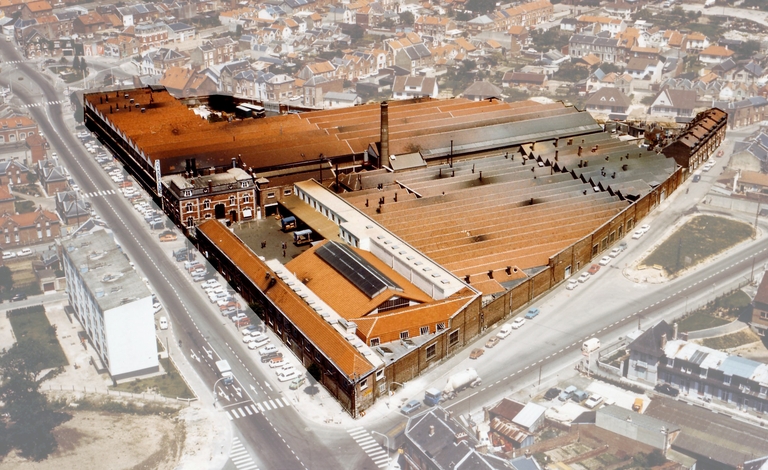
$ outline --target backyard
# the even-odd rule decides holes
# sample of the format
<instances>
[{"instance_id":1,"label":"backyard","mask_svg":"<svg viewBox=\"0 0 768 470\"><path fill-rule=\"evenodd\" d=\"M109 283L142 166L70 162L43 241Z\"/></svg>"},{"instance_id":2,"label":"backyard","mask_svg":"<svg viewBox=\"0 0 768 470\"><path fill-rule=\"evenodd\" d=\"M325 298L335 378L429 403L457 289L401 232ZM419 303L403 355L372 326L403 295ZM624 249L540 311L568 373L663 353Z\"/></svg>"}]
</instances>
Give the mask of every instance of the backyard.
<instances>
[{"instance_id":1,"label":"backyard","mask_svg":"<svg viewBox=\"0 0 768 470\"><path fill-rule=\"evenodd\" d=\"M40 289L32 265L33 258L29 257L24 258L18 258L7 260L3 263L11 270L12 275L14 292L24 292L28 295L34 295L40 293ZM6 297L12 295L12 292L7 292Z\"/></svg>"},{"instance_id":2,"label":"backyard","mask_svg":"<svg viewBox=\"0 0 768 470\"><path fill-rule=\"evenodd\" d=\"M668 276L674 276L682 271L726 250L752 236L753 228L748 224L738 221L722 217L707 215L700 215L689 220L655 249L642 263L647 266L657 266L662 268Z\"/></svg>"},{"instance_id":3,"label":"backyard","mask_svg":"<svg viewBox=\"0 0 768 470\"><path fill-rule=\"evenodd\" d=\"M746 328L737 332L725 335L710 338L706 338L700 341L702 345L713 349L724 350L733 348L760 341L760 337L747 328Z\"/></svg>"},{"instance_id":4,"label":"backyard","mask_svg":"<svg viewBox=\"0 0 768 470\"><path fill-rule=\"evenodd\" d=\"M20 343L28 341L34 342L36 351L35 360L40 363L42 370L67 365L68 362L59 343L56 332L56 327L51 325L46 315L44 306L38 305L7 311L16 341Z\"/></svg>"}]
</instances>

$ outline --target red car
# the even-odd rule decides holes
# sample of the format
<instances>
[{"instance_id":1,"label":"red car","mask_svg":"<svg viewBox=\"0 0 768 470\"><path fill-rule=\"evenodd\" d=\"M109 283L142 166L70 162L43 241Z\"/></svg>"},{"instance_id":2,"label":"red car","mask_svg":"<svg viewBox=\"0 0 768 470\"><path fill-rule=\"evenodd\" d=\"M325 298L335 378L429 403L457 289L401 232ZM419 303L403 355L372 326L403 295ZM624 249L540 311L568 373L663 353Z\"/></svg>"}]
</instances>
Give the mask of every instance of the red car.
<instances>
[{"instance_id":1,"label":"red car","mask_svg":"<svg viewBox=\"0 0 768 470\"><path fill-rule=\"evenodd\" d=\"M596 274L599 271L600 267L600 266L596 264L592 264L588 270L588 272L592 275Z\"/></svg>"},{"instance_id":2,"label":"red car","mask_svg":"<svg viewBox=\"0 0 768 470\"><path fill-rule=\"evenodd\" d=\"M716 155L718 157L722 157L724 155L724 151L723 150L719 150Z\"/></svg>"}]
</instances>

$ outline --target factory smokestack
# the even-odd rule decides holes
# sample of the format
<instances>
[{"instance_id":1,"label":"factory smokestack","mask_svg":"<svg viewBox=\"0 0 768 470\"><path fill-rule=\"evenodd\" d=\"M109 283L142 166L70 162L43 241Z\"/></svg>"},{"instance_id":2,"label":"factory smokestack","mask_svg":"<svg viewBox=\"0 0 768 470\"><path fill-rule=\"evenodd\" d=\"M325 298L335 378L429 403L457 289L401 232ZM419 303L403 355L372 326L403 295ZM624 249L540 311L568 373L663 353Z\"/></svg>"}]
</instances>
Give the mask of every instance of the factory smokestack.
<instances>
[{"instance_id":1,"label":"factory smokestack","mask_svg":"<svg viewBox=\"0 0 768 470\"><path fill-rule=\"evenodd\" d=\"M389 165L389 149L388 126L388 103L385 101L381 103L380 130L380 166Z\"/></svg>"}]
</instances>

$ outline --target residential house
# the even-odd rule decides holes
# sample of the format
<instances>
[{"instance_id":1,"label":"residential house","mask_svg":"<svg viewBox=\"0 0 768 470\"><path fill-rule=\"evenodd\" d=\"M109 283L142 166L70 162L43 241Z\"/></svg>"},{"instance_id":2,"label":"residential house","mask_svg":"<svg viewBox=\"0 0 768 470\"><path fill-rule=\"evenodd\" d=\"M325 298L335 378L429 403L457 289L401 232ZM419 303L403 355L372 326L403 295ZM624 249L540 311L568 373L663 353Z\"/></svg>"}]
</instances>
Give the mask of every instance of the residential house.
<instances>
[{"instance_id":1,"label":"residential house","mask_svg":"<svg viewBox=\"0 0 768 470\"><path fill-rule=\"evenodd\" d=\"M509 27L507 33L510 39L508 50L512 56L518 55L525 47L527 47L530 41L528 30L523 26L516 26L518 25Z\"/></svg>"},{"instance_id":2,"label":"residential house","mask_svg":"<svg viewBox=\"0 0 768 470\"><path fill-rule=\"evenodd\" d=\"M55 195L58 191L63 191L68 188L68 175L64 167L58 165L55 161L48 159L42 160L37 163L36 172L40 183L46 193L49 197Z\"/></svg>"},{"instance_id":3,"label":"residential house","mask_svg":"<svg viewBox=\"0 0 768 470\"><path fill-rule=\"evenodd\" d=\"M52 243L55 239L59 237L60 229L60 221L55 213L42 209L38 209L32 212L17 214L6 213L0 216L0 231L2 231L2 235L0 235L0 249L5 250L38 243Z\"/></svg>"},{"instance_id":4,"label":"residential house","mask_svg":"<svg viewBox=\"0 0 768 470\"><path fill-rule=\"evenodd\" d=\"M27 137L39 134L39 129L37 123L31 119L25 116L12 116L6 118L0 119L0 145L4 144L23 143Z\"/></svg>"},{"instance_id":5,"label":"residential house","mask_svg":"<svg viewBox=\"0 0 768 470\"><path fill-rule=\"evenodd\" d=\"M277 74L266 80L266 89L267 99L270 101L280 101L287 100L292 97L293 97L297 88L295 85L295 79L289 75L283 74Z\"/></svg>"},{"instance_id":6,"label":"residential house","mask_svg":"<svg viewBox=\"0 0 768 470\"><path fill-rule=\"evenodd\" d=\"M412 72L418 67L422 66L431 65L432 57L430 51L423 42L414 43L404 38L399 40L391 40L386 43L392 52L394 64Z\"/></svg>"},{"instance_id":7,"label":"residential house","mask_svg":"<svg viewBox=\"0 0 768 470\"><path fill-rule=\"evenodd\" d=\"M432 37L435 41L443 42L447 36L446 32L456 28L456 24L449 18L441 16L422 15L416 18L414 25L414 31L422 36L426 35Z\"/></svg>"},{"instance_id":8,"label":"residential house","mask_svg":"<svg viewBox=\"0 0 768 470\"><path fill-rule=\"evenodd\" d=\"M234 77L235 90L234 91L235 95L258 101L263 102L268 100L267 85L267 81L276 76L270 72L258 71L248 68L237 72Z\"/></svg>"},{"instance_id":9,"label":"residential house","mask_svg":"<svg viewBox=\"0 0 768 470\"><path fill-rule=\"evenodd\" d=\"M387 13L383 6L378 2L374 2L363 6L361 8L354 10L355 16L355 23L364 28L377 28L384 21L386 13Z\"/></svg>"},{"instance_id":10,"label":"residential house","mask_svg":"<svg viewBox=\"0 0 768 470\"><path fill-rule=\"evenodd\" d=\"M701 33L697 32L693 32L686 35L685 42L686 50L689 52L701 52L709 47L710 43L707 37Z\"/></svg>"},{"instance_id":11,"label":"residential house","mask_svg":"<svg viewBox=\"0 0 768 470\"><path fill-rule=\"evenodd\" d=\"M6 160L0 163L0 185L5 185L12 186L15 184L24 184L31 183L34 179L29 177L29 168L18 160Z\"/></svg>"},{"instance_id":12,"label":"residential house","mask_svg":"<svg viewBox=\"0 0 768 470\"><path fill-rule=\"evenodd\" d=\"M632 58L626 66L625 73L630 75L634 79L643 80L647 80L655 83L661 80L663 69L663 62L659 59Z\"/></svg>"},{"instance_id":13,"label":"residential house","mask_svg":"<svg viewBox=\"0 0 768 470\"><path fill-rule=\"evenodd\" d=\"M438 406L409 418L405 428L404 441L402 448L404 460L408 469L433 470L451 469L456 470L499 470L503 469L516 470L542 470L537 462L529 455L508 460L487 452L482 452L481 448L488 442L479 443L472 433L468 433L448 411Z\"/></svg>"},{"instance_id":14,"label":"residential house","mask_svg":"<svg viewBox=\"0 0 768 470\"><path fill-rule=\"evenodd\" d=\"M321 76L329 80L335 78L336 74L336 66L331 61L325 60L327 61L317 62L307 64L301 69L297 75L297 77L303 80L308 80L317 76Z\"/></svg>"},{"instance_id":15,"label":"residential house","mask_svg":"<svg viewBox=\"0 0 768 470\"><path fill-rule=\"evenodd\" d=\"M728 124L730 128L748 126L768 119L768 100L761 96L754 96L739 101L723 102L715 101L714 105L724 110L728 113Z\"/></svg>"},{"instance_id":16,"label":"residential house","mask_svg":"<svg viewBox=\"0 0 768 470\"><path fill-rule=\"evenodd\" d=\"M48 146L48 142L41 136L37 134L31 133L26 136L25 144L29 151L29 160L32 164L36 164L37 162L46 158L46 149Z\"/></svg>"},{"instance_id":17,"label":"residential house","mask_svg":"<svg viewBox=\"0 0 768 470\"><path fill-rule=\"evenodd\" d=\"M353 93L336 92L328 91L323 97L323 109L331 109L355 106L361 104L362 100L357 94Z\"/></svg>"},{"instance_id":18,"label":"residential house","mask_svg":"<svg viewBox=\"0 0 768 470\"><path fill-rule=\"evenodd\" d=\"M568 54L575 59L590 54L597 56L601 62L613 63L619 59L619 39L598 35L575 34L569 39Z\"/></svg>"},{"instance_id":19,"label":"residential house","mask_svg":"<svg viewBox=\"0 0 768 470\"><path fill-rule=\"evenodd\" d=\"M610 16L622 18L625 20L630 20L633 14L637 12L640 7L635 1L630 3L618 0L613 2L609 2L602 5L602 9Z\"/></svg>"},{"instance_id":20,"label":"residential house","mask_svg":"<svg viewBox=\"0 0 768 470\"><path fill-rule=\"evenodd\" d=\"M73 32L90 38L95 33L106 29L110 26L100 14L94 11L84 15L80 15L74 19L72 28Z\"/></svg>"},{"instance_id":21,"label":"residential house","mask_svg":"<svg viewBox=\"0 0 768 470\"><path fill-rule=\"evenodd\" d=\"M323 104L324 95L329 92L333 92L340 93L344 91L343 80L337 79L329 80L320 75L311 78L303 83L303 105L306 107L320 108ZM358 82L358 87L361 83L363 82Z\"/></svg>"},{"instance_id":22,"label":"residential house","mask_svg":"<svg viewBox=\"0 0 768 470\"><path fill-rule=\"evenodd\" d=\"M436 98L438 95L438 85L435 77L417 76L395 76L392 88L392 98L396 100L408 99L422 97L427 97Z\"/></svg>"},{"instance_id":23,"label":"residential house","mask_svg":"<svg viewBox=\"0 0 768 470\"><path fill-rule=\"evenodd\" d=\"M167 70L172 67L181 67L187 62L188 57L181 52L163 47L157 50L150 51L144 54L142 58L140 69L142 75L161 75Z\"/></svg>"},{"instance_id":24,"label":"residential house","mask_svg":"<svg viewBox=\"0 0 768 470\"><path fill-rule=\"evenodd\" d=\"M642 47L637 45L630 48L629 53L627 59L634 58L639 58L653 60L659 60L661 52L659 48L655 47Z\"/></svg>"},{"instance_id":25,"label":"residential house","mask_svg":"<svg viewBox=\"0 0 768 470\"><path fill-rule=\"evenodd\" d=\"M684 169L683 176L689 175L697 168L709 159L724 139L727 125L727 113L719 108L712 108L698 114L686 126L673 142L666 146L663 151L668 158L674 158L675 162Z\"/></svg>"},{"instance_id":26,"label":"residential house","mask_svg":"<svg viewBox=\"0 0 768 470\"><path fill-rule=\"evenodd\" d=\"M693 111L696 106L696 92L691 90L679 90L667 88L662 90L658 93L650 107L649 114L653 116L665 116L675 118L680 117L684 118L693 117Z\"/></svg>"},{"instance_id":27,"label":"residential house","mask_svg":"<svg viewBox=\"0 0 768 470\"><path fill-rule=\"evenodd\" d=\"M726 60L735 54L734 51L728 49L722 46L716 45L710 45L710 46L700 51L699 56L700 61L705 64L718 64Z\"/></svg>"},{"instance_id":28,"label":"residential house","mask_svg":"<svg viewBox=\"0 0 768 470\"><path fill-rule=\"evenodd\" d=\"M576 30L580 32L596 34L605 31L607 31L613 35L620 33L626 30L627 26L625 22L621 19L600 16L582 15L577 18Z\"/></svg>"},{"instance_id":29,"label":"residential house","mask_svg":"<svg viewBox=\"0 0 768 470\"><path fill-rule=\"evenodd\" d=\"M654 385L659 381L658 370L659 363L664 355L664 348L668 339L674 339L673 328L666 321L662 320L644 332L630 343L629 348L630 353L626 376L630 380L643 382L647 384Z\"/></svg>"},{"instance_id":30,"label":"residential house","mask_svg":"<svg viewBox=\"0 0 768 470\"><path fill-rule=\"evenodd\" d=\"M218 84L219 90L229 93L235 93L237 86L235 78L239 72L250 69L250 63L246 60L239 60L231 62L225 64L221 67L218 79Z\"/></svg>"},{"instance_id":31,"label":"residential house","mask_svg":"<svg viewBox=\"0 0 768 470\"><path fill-rule=\"evenodd\" d=\"M631 100L618 89L610 87L602 87L590 96L585 103L586 110L591 113L603 114L609 116L627 116L631 105Z\"/></svg>"},{"instance_id":32,"label":"residential house","mask_svg":"<svg viewBox=\"0 0 768 470\"><path fill-rule=\"evenodd\" d=\"M195 75L194 70L184 67L173 66L166 69L159 81L159 84L165 87L168 91L168 92L177 97L183 97L188 85Z\"/></svg>"},{"instance_id":33,"label":"residential house","mask_svg":"<svg viewBox=\"0 0 768 470\"><path fill-rule=\"evenodd\" d=\"M762 280L758 287L755 297L752 303L752 313L750 327L760 336L765 336L768 329L768 275L763 275ZM764 177L766 175L760 175Z\"/></svg>"},{"instance_id":34,"label":"residential house","mask_svg":"<svg viewBox=\"0 0 768 470\"><path fill-rule=\"evenodd\" d=\"M623 438L647 445L658 450L665 456L681 432L680 427L670 423L616 405L610 404L599 408L595 413L595 427L615 433Z\"/></svg>"},{"instance_id":35,"label":"residential house","mask_svg":"<svg viewBox=\"0 0 768 470\"><path fill-rule=\"evenodd\" d=\"M237 42L229 37L224 37L206 41L201 45L191 51L190 55L193 66L197 67L206 68L234 61L237 50Z\"/></svg>"},{"instance_id":36,"label":"residential house","mask_svg":"<svg viewBox=\"0 0 768 470\"><path fill-rule=\"evenodd\" d=\"M175 43L183 42L196 38L196 28L185 23L178 22L165 25L168 31L168 42Z\"/></svg>"},{"instance_id":37,"label":"residential house","mask_svg":"<svg viewBox=\"0 0 768 470\"><path fill-rule=\"evenodd\" d=\"M164 46L168 41L168 30L166 24L163 22L159 22L155 23L149 23L139 24L131 27L133 32L133 36L138 40L140 52L143 52L153 48L158 48Z\"/></svg>"},{"instance_id":38,"label":"residential house","mask_svg":"<svg viewBox=\"0 0 768 470\"><path fill-rule=\"evenodd\" d=\"M52 14L53 10L51 4L44 0L38 0L34 1L28 2L21 8L21 18L27 20L36 18Z\"/></svg>"},{"instance_id":39,"label":"residential house","mask_svg":"<svg viewBox=\"0 0 768 470\"><path fill-rule=\"evenodd\" d=\"M497 99L501 99L502 93L501 89L489 82L484 80L480 81L476 81L470 85L467 89L465 89L461 96L472 101L481 101L493 98Z\"/></svg>"},{"instance_id":40,"label":"residential house","mask_svg":"<svg viewBox=\"0 0 768 470\"><path fill-rule=\"evenodd\" d=\"M517 72L506 72L502 79L502 86L505 87L539 88L544 86L547 80L547 76L544 74Z\"/></svg>"},{"instance_id":41,"label":"residential house","mask_svg":"<svg viewBox=\"0 0 768 470\"><path fill-rule=\"evenodd\" d=\"M549 0L535 0L535 1L524 3L502 10L497 10L485 15L474 18L466 23L466 29L472 36L483 31L506 31L509 27L517 25L531 28L543 22L549 21L553 14L553 7Z\"/></svg>"},{"instance_id":42,"label":"residential house","mask_svg":"<svg viewBox=\"0 0 768 470\"><path fill-rule=\"evenodd\" d=\"M77 191L60 191L55 194L55 205L56 211L65 225L79 224L87 220L90 216L90 211L85 200L81 197L79 197Z\"/></svg>"}]
</instances>

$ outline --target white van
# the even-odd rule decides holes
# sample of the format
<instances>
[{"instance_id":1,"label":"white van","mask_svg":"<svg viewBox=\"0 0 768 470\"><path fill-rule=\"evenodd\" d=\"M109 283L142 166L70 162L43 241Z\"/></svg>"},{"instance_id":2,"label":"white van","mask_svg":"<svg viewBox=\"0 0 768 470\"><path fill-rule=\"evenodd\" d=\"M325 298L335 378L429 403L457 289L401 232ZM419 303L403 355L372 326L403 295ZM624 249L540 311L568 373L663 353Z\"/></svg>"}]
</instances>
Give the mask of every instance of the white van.
<instances>
[{"instance_id":1,"label":"white van","mask_svg":"<svg viewBox=\"0 0 768 470\"><path fill-rule=\"evenodd\" d=\"M586 356L593 352L601 347L601 344L599 339L593 337L584 342L582 346L582 354Z\"/></svg>"}]
</instances>

